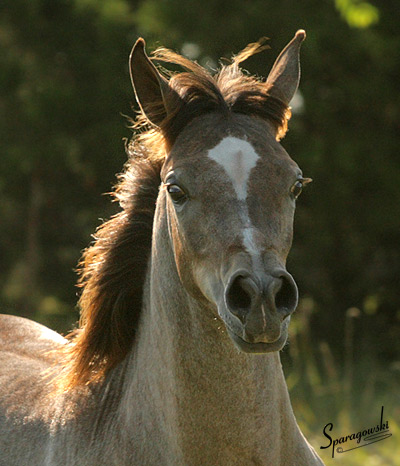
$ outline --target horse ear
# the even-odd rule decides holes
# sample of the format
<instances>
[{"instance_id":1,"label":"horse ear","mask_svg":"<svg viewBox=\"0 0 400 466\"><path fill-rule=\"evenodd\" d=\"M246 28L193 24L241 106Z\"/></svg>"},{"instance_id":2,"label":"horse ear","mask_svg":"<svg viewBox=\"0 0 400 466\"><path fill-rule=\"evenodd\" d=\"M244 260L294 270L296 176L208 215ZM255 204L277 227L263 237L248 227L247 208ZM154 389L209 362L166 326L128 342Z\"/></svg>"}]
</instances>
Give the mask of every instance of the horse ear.
<instances>
[{"instance_id":1,"label":"horse ear","mask_svg":"<svg viewBox=\"0 0 400 466\"><path fill-rule=\"evenodd\" d=\"M275 62L267 79L266 84L270 87L269 94L274 97L280 100L285 104L288 105L297 90L300 78L300 59L299 54L301 44L306 36L305 30L298 30L291 41L282 51Z\"/></svg>"},{"instance_id":2,"label":"horse ear","mask_svg":"<svg viewBox=\"0 0 400 466\"><path fill-rule=\"evenodd\" d=\"M169 112L168 109L167 100L170 90L168 82L157 70L146 54L145 49L145 42L143 38L139 38L134 45L130 55L129 61L130 75L137 102L149 121L157 126L164 120Z\"/></svg>"}]
</instances>

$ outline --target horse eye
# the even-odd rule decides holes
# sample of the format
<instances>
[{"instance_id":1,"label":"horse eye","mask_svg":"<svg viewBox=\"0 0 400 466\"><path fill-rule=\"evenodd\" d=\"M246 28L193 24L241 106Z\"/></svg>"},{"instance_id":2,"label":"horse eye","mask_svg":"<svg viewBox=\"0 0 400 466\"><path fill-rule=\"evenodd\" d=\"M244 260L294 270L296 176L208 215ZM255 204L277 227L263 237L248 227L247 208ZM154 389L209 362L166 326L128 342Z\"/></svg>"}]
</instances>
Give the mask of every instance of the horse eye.
<instances>
[{"instance_id":1,"label":"horse eye","mask_svg":"<svg viewBox=\"0 0 400 466\"><path fill-rule=\"evenodd\" d=\"M187 198L187 196L185 192L178 185L174 184L169 184L171 185L167 185L167 190L173 202L178 203L183 203Z\"/></svg>"},{"instance_id":2,"label":"horse eye","mask_svg":"<svg viewBox=\"0 0 400 466\"><path fill-rule=\"evenodd\" d=\"M296 199L299 197L302 191L303 187L303 182L299 180L297 180L295 184L292 186L291 191L292 196Z\"/></svg>"}]
</instances>

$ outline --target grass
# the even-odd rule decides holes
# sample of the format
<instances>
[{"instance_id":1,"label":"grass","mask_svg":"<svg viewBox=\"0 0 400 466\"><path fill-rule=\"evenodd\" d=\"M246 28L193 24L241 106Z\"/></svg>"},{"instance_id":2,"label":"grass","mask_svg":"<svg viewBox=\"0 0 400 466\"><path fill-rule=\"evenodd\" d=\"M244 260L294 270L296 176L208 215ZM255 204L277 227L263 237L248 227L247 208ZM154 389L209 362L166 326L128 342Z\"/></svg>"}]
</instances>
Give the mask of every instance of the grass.
<instances>
[{"instance_id":1,"label":"grass","mask_svg":"<svg viewBox=\"0 0 400 466\"><path fill-rule=\"evenodd\" d=\"M354 466L400 466L400 374L398 362L386 368L372 350L366 353L361 351L355 337L355 324L365 317L362 311L351 307L346 313L342 347L343 351L340 365L326 341L315 341L310 331L310 319L313 312L313 301L305 299L301 303L295 317L291 322L289 344L282 354L283 365L294 411L301 429L327 466L339 465ZM336 453L332 459L332 446L324 450L319 447L329 445L329 440L323 433L324 426L329 423L333 424L332 432L328 432L333 439L359 432L380 424L381 406L384 406L383 420L389 422L389 430L392 436L384 440L349 451ZM345 450L362 445L355 440L340 445Z\"/></svg>"}]
</instances>

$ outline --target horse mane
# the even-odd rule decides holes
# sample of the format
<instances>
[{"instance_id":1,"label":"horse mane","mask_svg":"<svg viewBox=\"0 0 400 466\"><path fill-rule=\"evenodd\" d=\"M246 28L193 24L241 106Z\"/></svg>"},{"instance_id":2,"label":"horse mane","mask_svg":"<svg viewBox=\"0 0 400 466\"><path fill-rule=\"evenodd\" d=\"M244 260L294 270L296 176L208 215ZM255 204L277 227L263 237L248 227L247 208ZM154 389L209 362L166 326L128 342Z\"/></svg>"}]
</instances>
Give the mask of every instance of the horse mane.
<instances>
[{"instance_id":1,"label":"horse mane","mask_svg":"<svg viewBox=\"0 0 400 466\"><path fill-rule=\"evenodd\" d=\"M264 39L249 45L234 57L231 64L223 66L213 75L198 64L172 51L163 48L156 50L151 59L181 66L185 71L169 75L170 87L178 97L173 111L169 113L157 127L150 122L144 113L139 113L132 126L137 133L126 146L129 159L114 194L121 207L121 212L99 227L94 238L95 242L84 252L79 268L80 277L78 284L82 290L79 302L81 313L80 328L68 335L69 341L62 353L63 370L56 378L57 389L64 391L101 380L114 367L125 358L132 346L142 306L142 296L148 261L150 256L153 220L160 181L160 173L166 153L186 125L195 118L210 112L240 113L261 118L270 122L275 127L277 140L283 137L287 130L287 122L290 117L290 109L281 101L269 95L269 87L256 77L244 73L239 66L242 61L266 48Z\"/></svg>"}]
</instances>

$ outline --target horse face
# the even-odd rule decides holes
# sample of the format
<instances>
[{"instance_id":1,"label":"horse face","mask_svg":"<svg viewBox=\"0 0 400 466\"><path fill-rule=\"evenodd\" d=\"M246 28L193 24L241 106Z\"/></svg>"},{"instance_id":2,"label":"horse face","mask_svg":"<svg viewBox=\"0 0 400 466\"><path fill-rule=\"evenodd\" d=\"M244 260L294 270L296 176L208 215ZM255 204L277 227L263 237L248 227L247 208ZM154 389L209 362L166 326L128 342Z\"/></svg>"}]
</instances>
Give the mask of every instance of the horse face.
<instances>
[{"instance_id":1,"label":"horse face","mask_svg":"<svg viewBox=\"0 0 400 466\"><path fill-rule=\"evenodd\" d=\"M234 343L242 350L248 352L265 352L279 350L286 342L289 317L297 305L298 295L296 284L284 266L291 244L295 201L305 182L299 169L275 139L283 135L286 127L288 106L297 88L300 76L299 51L306 32L300 30L278 57L265 83L247 77L239 71L238 63L261 47L251 44L235 58L231 66L225 67L215 79L197 65L170 53L161 56L186 68L190 73L179 73L169 80L160 75L145 53L143 40L139 39L132 50L130 64L133 87L143 115L164 134L169 152L162 170L162 186L159 201L165 208L165 219L179 277L185 289L197 299L202 300L218 311Z\"/></svg>"},{"instance_id":2,"label":"horse face","mask_svg":"<svg viewBox=\"0 0 400 466\"><path fill-rule=\"evenodd\" d=\"M298 294L295 282L284 266L292 241L295 202L305 181L300 169L275 139L274 133L268 123L243 115L232 115L228 122L215 114L195 119L183 132L176 142L162 169L162 195L165 199L167 222L176 264L182 284L192 296L206 301L216 308L235 344L242 350L248 352L263 352L279 350L286 343L288 322L297 304Z\"/></svg>"}]
</instances>

